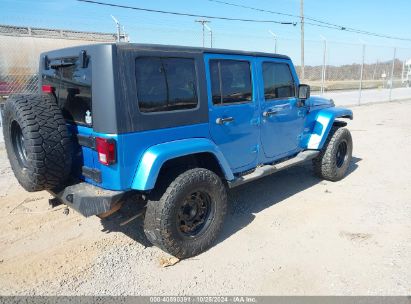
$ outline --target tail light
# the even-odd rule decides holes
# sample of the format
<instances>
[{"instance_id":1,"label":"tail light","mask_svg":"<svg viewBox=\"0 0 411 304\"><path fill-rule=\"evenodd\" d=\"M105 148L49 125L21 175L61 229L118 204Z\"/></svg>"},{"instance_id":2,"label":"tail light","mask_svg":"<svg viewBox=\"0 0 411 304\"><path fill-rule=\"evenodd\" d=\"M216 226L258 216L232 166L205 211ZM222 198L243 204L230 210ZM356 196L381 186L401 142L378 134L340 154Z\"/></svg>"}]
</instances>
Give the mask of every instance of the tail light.
<instances>
[{"instance_id":1,"label":"tail light","mask_svg":"<svg viewBox=\"0 0 411 304\"><path fill-rule=\"evenodd\" d=\"M54 93L55 89L53 86L47 85L42 85L42 92L47 93Z\"/></svg>"},{"instance_id":2,"label":"tail light","mask_svg":"<svg viewBox=\"0 0 411 304\"><path fill-rule=\"evenodd\" d=\"M115 152L116 148L116 144L114 139L110 139L97 137L96 140L96 149L98 154L98 158L99 162L105 165L110 165L116 162L116 154Z\"/></svg>"}]
</instances>

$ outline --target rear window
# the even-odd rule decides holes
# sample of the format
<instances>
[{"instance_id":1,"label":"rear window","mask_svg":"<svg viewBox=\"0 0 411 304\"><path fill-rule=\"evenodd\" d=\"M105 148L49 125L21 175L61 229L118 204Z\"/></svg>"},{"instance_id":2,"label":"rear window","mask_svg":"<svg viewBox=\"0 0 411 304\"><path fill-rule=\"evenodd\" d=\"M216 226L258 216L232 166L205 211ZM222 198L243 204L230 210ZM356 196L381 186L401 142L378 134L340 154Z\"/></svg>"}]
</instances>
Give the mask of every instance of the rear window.
<instances>
[{"instance_id":1,"label":"rear window","mask_svg":"<svg viewBox=\"0 0 411 304\"><path fill-rule=\"evenodd\" d=\"M136 59L136 69L137 95L140 112L144 113L185 110L196 108L198 104L197 85L195 63L194 59L186 58L147 57L140 57Z\"/></svg>"},{"instance_id":2,"label":"rear window","mask_svg":"<svg viewBox=\"0 0 411 304\"><path fill-rule=\"evenodd\" d=\"M86 69L82 67L78 56L73 58L67 58L62 60L62 66L56 68L59 72L61 78L60 85L58 90L59 104L62 109L65 119L81 125L91 126L92 122L91 118L92 106L91 86L92 82L91 75L91 62L89 57Z\"/></svg>"}]
</instances>

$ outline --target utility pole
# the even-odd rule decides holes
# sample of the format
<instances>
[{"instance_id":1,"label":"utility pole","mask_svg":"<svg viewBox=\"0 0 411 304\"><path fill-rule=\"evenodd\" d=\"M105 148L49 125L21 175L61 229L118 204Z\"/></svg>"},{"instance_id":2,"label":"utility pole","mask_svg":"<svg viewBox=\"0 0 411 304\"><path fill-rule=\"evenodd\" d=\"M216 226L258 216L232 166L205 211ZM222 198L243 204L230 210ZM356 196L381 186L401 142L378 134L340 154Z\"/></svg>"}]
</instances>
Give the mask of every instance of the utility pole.
<instances>
[{"instance_id":1,"label":"utility pole","mask_svg":"<svg viewBox=\"0 0 411 304\"><path fill-rule=\"evenodd\" d=\"M117 42L120 42L120 38L121 34L120 33L121 29L120 28L120 24L118 20L112 15L111 16L111 17L116 24L117 36Z\"/></svg>"},{"instance_id":2,"label":"utility pole","mask_svg":"<svg viewBox=\"0 0 411 304\"><path fill-rule=\"evenodd\" d=\"M210 23L211 22L205 19L198 19L200 20L196 20L194 21L202 24L202 45L204 49L205 46L205 25L206 23Z\"/></svg>"},{"instance_id":3,"label":"utility pole","mask_svg":"<svg viewBox=\"0 0 411 304\"><path fill-rule=\"evenodd\" d=\"M213 32L211 28L206 24L204 22L204 27L207 28L208 32L209 30L210 36L210 47L213 48Z\"/></svg>"},{"instance_id":4,"label":"utility pole","mask_svg":"<svg viewBox=\"0 0 411 304\"><path fill-rule=\"evenodd\" d=\"M277 54L277 35L270 30L269 29L269 33L274 37L275 43L275 54Z\"/></svg>"},{"instance_id":5,"label":"utility pole","mask_svg":"<svg viewBox=\"0 0 411 304\"><path fill-rule=\"evenodd\" d=\"M301 27L301 80L304 81L305 75L304 53L304 0L300 0L300 9Z\"/></svg>"}]
</instances>

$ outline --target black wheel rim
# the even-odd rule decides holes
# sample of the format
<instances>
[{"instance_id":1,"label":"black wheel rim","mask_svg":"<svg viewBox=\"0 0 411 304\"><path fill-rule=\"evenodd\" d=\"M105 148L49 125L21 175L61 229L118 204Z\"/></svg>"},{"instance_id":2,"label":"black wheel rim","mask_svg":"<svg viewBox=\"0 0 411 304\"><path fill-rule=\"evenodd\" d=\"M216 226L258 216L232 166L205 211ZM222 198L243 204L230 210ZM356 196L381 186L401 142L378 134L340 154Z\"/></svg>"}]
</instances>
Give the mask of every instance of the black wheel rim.
<instances>
[{"instance_id":1,"label":"black wheel rim","mask_svg":"<svg viewBox=\"0 0 411 304\"><path fill-rule=\"evenodd\" d=\"M211 223L214 215L214 211L215 207L209 194L203 191L196 191L186 196L178 211L177 218L177 227L181 235L187 238L197 237L202 234L207 230Z\"/></svg>"},{"instance_id":2,"label":"black wheel rim","mask_svg":"<svg viewBox=\"0 0 411 304\"><path fill-rule=\"evenodd\" d=\"M348 148L347 143L346 141L342 141L338 146L337 150L336 159L336 164L338 168L341 168L347 158L347 152Z\"/></svg>"},{"instance_id":3,"label":"black wheel rim","mask_svg":"<svg viewBox=\"0 0 411 304\"><path fill-rule=\"evenodd\" d=\"M27 154L25 146L25 142L23 134L20 125L15 121L13 121L11 127L11 136L14 152L20 165L23 167L27 167Z\"/></svg>"}]
</instances>

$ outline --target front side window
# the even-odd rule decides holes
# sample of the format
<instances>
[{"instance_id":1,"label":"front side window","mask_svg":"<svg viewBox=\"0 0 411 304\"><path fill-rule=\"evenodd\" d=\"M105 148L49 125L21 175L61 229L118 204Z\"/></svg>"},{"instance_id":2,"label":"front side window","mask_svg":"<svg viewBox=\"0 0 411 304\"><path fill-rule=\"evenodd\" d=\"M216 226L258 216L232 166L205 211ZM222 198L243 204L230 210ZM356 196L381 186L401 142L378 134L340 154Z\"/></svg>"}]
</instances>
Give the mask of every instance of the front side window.
<instances>
[{"instance_id":1,"label":"front side window","mask_svg":"<svg viewBox=\"0 0 411 304\"><path fill-rule=\"evenodd\" d=\"M249 61L225 60L210 60L210 67L212 96L213 104L217 105L247 102L252 101L252 89L250 65Z\"/></svg>"},{"instance_id":2,"label":"front side window","mask_svg":"<svg viewBox=\"0 0 411 304\"><path fill-rule=\"evenodd\" d=\"M194 59L186 58L145 57L136 58L136 69L137 95L140 111L144 113L183 110L196 108L198 103L196 72Z\"/></svg>"},{"instance_id":3,"label":"front side window","mask_svg":"<svg viewBox=\"0 0 411 304\"><path fill-rule=\"evenodd\" d=\"M295 97L295 83L288 64L284 63L265 62L263 65L264 92L265 100L270 100L274 99Z\"/></svg>"}]
</instances>

